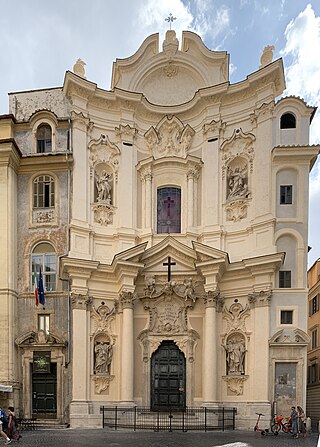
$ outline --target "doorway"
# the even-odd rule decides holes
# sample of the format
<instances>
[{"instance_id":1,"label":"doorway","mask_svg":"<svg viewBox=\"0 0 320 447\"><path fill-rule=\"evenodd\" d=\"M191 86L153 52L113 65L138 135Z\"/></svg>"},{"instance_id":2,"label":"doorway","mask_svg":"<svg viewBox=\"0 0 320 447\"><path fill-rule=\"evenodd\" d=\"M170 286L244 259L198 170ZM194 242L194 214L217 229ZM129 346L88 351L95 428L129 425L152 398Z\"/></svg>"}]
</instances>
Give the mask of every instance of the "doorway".
<instances>
[{"instance_id":1,"label":"doorway","mask_svg":"<svg viewBox=\"0 0 320 447\"><path fill-rule=\"evenodd\" d=\"M32 413L33 417L53 419L57 417L57 367L56 363L51 363L49 372L32 373Z\"/></svg>"},{"instance_id":2,"label":"doorway","mask_svg":"<svg viewBox=\"0 0 320 447\"><path fill-rule=\"evenodd\" d=\"M186 360L184 354L173 341L163 341L157 350L153 353L151 361L151 410L155 411L164 410L181 410L185 409L186 401Z\"/></svg>"}]
</instances>

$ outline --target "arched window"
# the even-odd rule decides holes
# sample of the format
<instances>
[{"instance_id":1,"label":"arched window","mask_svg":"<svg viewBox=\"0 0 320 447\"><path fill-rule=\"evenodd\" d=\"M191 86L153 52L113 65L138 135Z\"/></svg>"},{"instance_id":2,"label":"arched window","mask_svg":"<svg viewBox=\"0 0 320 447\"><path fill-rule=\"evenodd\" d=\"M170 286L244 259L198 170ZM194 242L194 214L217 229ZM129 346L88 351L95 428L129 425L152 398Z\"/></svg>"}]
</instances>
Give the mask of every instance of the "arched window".
<instances>
[{"instance_id":1,"label":"arched window","mask_svg":"<svg viewBox=\"0 0 320 447\"><path fill-rule=\"evenodd\" d=\"M52 130L50 125L46 124L40 124L37 129L37 153L44 153L51 152L52 150Z\"/></svg>"},{"instance_id":2,"label":"arched window","mask_svg":"<svg viewBox=\"0 0 320 447\"><path fill-rule=\"evenodd\" d=\"M291 113L286 113L282 115L280 119L280 129L289 129L296 128L296 120L295 116Z\"/></svg>"},{"instance_id":3,"label":"arched window","mask_svg":"<svg viewBox=\"0 0 320 447\"><path fill-rule=\"evenodd\" d=\"M47 208L54 207L55 203L55 183L54 178L48 175L42 175L35 178L33 182L33 208Z\"/></svg>"},{"instance_id":4,"label":"arched window","mask_svg":"<svg viewBox=\"0 0 320 447\"><path fill-rule=\"evenodd\" d=\"M168 187L163 188L159 188L157 191L157 233L181 233L181 192L180 188Z\"/></svg>"},{"instance_id":5,"label":"arched window","mask_svg":"<svg viewBox=\"0 0 320 447\"><path fill-rule=\"evenodd\" d=\"M43 280L43 284L46 291L56 291L56 279L57 275L56 268L56 253L52 245L46 242L42 242L35 246L32 252L31 259L31 266L32 276L31 280L32 290L34 286L34 271L38 275L40 272L40 267L42 272Z\"/></svg>"}]
</instances>

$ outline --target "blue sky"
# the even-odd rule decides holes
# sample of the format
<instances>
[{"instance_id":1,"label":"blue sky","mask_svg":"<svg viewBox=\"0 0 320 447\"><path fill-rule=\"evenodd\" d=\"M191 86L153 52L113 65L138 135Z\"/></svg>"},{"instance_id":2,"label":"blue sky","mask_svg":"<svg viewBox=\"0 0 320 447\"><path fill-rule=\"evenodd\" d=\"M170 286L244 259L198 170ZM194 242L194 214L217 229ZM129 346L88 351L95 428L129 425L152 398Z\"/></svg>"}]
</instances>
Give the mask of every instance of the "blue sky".
<instances>
[{"instance_id":1,"label":"blue sky","mask_svg":"<svg viewBox=\"0 0 320 447\"><path fill-rule=\"evenodd\" d=\"M161 43L168 24L164 19L171 12L176 19L173 25L179 38L182 30L191 30L200 34L208 48L215 50L226 50L230 55L230 79L232 83L240 81L258 68L262 51L265 45L275 45L274 58L283 57L287 82L286 95L302 96L311 106L320 106L320 1L288 0L127 0L48 0L0 0L0 114L8 113L7 92L62 86L65 71L71 69L79 56L86 62L86 77L107 90L110 86L112 62L117 58L127 57L134 53L149 34L159 32ZM317 162L310 176L310 204L309 245L313 247L309 255L309 266L320 256L320 162ZM318 111L311 127L311 144L320 144L320 111Z\"/></svg>"}]
</instances>

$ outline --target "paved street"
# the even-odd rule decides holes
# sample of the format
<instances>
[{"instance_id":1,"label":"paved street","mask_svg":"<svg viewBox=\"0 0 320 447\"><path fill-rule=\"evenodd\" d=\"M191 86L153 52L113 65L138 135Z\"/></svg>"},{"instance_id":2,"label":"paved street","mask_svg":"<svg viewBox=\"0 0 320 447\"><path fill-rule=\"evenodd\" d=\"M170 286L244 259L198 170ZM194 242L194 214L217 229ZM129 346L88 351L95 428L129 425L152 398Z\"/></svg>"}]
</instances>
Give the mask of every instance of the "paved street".
<instances>
[{"instance_id":1,"label":"paved street","mask_svg":"<svg viewBox=\"0 0 320 447\"><path fill-rule=\"evenodd\" d=\"M22 438L19 443L21 447L26 446L35 447L39 446L43 447L84 447L92 445L97 447L101 446L108 447L216 447L220 446L233 447L261 447L265 446L276 447L299 446L308 447L317 447L318 441L318 435L314 433L310 436L306 438L293 439L292 437L282 433L277 437L272 435L264 437L257 433L251 432L236 431L203 433L197 432L190 432L186 433L176 432L170 433L136 432L120 431L116 432L103 429L92 430L72 429L66 429L64 430L42 430L30 432L22 432ZM12 445L17 444L14 441Z\"/></svg>"}]
</instances>

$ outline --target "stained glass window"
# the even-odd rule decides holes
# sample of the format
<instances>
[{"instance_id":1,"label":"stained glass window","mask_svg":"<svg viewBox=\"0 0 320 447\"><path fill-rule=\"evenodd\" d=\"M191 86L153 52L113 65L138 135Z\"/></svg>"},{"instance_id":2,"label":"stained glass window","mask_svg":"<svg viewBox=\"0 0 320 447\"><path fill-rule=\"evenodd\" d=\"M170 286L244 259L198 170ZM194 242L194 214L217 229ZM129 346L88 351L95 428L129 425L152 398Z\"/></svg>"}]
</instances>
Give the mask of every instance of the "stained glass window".
<instances>
[{"instance_id":1,"label":"stained glass window","mask_svg":"<svg viewBox=\"0 0 320 447\"><path fill-rule=\"evenodd\" d=\"M181 233L181 190L178 188L168 187L163 188L159 188L157 192L157 233Z\"/></svg>"}]
</instances>

